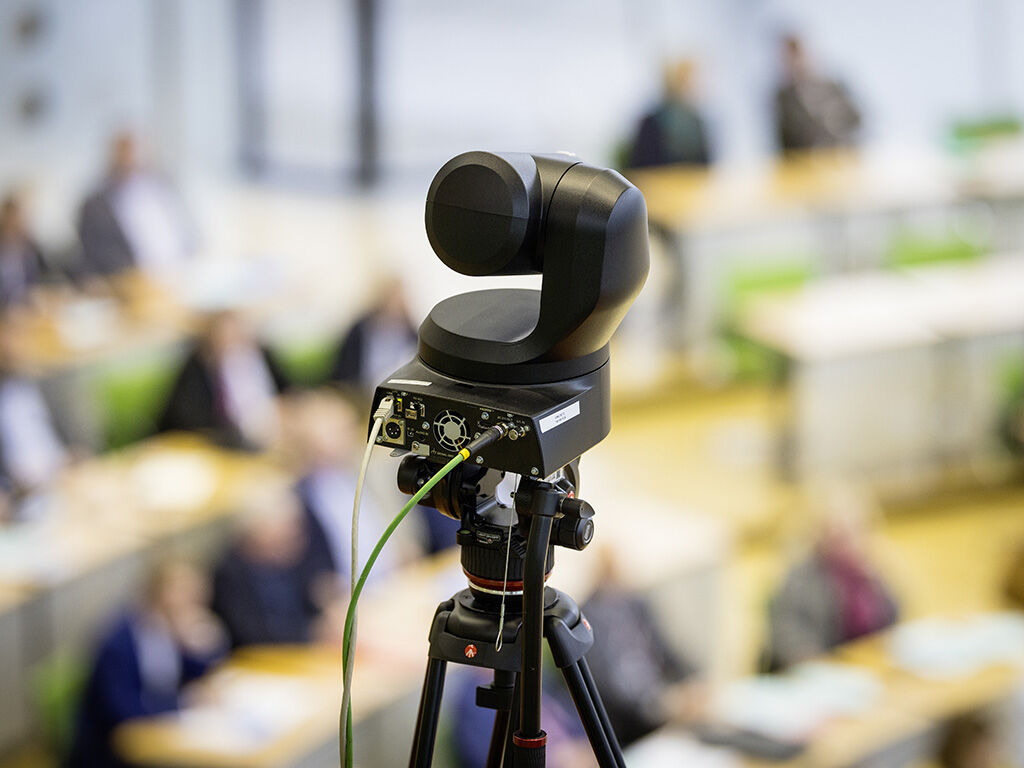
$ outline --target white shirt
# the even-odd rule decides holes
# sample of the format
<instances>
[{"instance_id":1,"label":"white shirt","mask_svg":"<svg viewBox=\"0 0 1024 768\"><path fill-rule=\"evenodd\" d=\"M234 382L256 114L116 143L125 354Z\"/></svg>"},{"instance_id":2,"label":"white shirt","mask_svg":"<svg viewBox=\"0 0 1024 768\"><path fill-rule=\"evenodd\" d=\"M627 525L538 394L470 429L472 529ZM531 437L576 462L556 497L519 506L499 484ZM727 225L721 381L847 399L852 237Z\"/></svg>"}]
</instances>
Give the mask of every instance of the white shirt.
<instances>
[{"instance_id":1,"label":"white shirt","mask_svg":"<svg viewBox=\"0 0 1024 768\"><path fill-rule=\"evenodd\" d=\"M336 563L349 565L351 558L351 523L356 481L350 473L334 468L324 468L314 472L307 479L312 511L324 530L328 545ZM360 570L385 528L375 505L364 488L360 514L359 547ZM374 578L393 570L395 562L392 550L384 548L373 571ZM349 588L349 572L346 566L339 575L345 591Z\"/></svg>"},{"instance_id":2,"label":"white shirt","mask_svg":"<svg viewBox=\"0 0 1024 768\"><path fill-rule=\"evenodd\" d=\"M224 401L225 410L232 423L237 426L245 438L255 443L264 444L271 441L277 435L278 427L275 384L260 349L254 346L231 350L222 359L218 370Z\"/></svg>"},{"instance_id":3,"label":"white shirt","mask_svg":"<svg viewBox=\"0 0 1024 768\"><path fill-rule=\"evenodd\" d=\"M143 173L135 173L116 187L112 202L113 212L131 248L138 267L142 270L158 277L167 275L181 265L188 255L186 230L181 211L173 194L164 182L157 177Z\"/></svg>"},{"instance_id":4,"label":"white shirt","mask_svg":"<svg viewBox=\"0 0 1024 768\"><path fill-rule=\"evenodd\" d=\"M9 379L0 383L0 447L6 471L15 482L24 487L36 487L49 482L65 463L66 455L64 447L54 428L48 408L38 387L30 381L19 379Z\"/></svg>"}]
</instances>

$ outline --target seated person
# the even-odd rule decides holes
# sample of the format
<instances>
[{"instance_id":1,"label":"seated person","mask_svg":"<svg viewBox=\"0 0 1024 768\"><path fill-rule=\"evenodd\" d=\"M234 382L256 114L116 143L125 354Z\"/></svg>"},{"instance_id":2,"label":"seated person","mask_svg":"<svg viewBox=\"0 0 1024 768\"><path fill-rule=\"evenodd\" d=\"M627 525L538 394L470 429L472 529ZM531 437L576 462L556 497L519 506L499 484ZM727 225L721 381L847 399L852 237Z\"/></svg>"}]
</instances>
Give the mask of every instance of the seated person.
<instances>
[{"instance_id":1,"label":"seated person","mask_svg":"<svg viewBox=\"0 0 1024 768\"><path fill-rule=\"evenodd\" d=\"M154 569L148 579L141 602L116 621L100 642L80 706L68 765L72 768L103 768L123 765L112 749L111 736L116 726L128 720L175 710L180 706L183 687L203 674L226 650L226 639L220 624L207 609L208 585L205 576L189 564L179 561L170 561Z\"/></svg>"},{"instance_id":2,"label":"seated person","mask_svg":"<svg viewBox=\"0 0 1024 768\"><path fill-rule=\"evenodd\" d=\"M138 142L132 133L118 134L112 141L107 176L84 202L79 213L78 228L82 249L82 276L106 277L136 268L158 279L174 272L191 256L193 249L193 232L179 197L165 178L141 162Z\"/></svg>"},{"instance_id":3,"label":"seated person","mask_svg":"<svg viewBox=\"0 0 1024 768\"><path fill-rule=\"evenodd\" d=\"M18 372L17 365L22 340L16 327L7 319L0 319L0 480L15 497L26 494L50 484L70 460L70 453L38 383Z\"/></svg>"},{"instance_id":4,"label":"seated person","mask_svg":"<svg viewBox=\"0 0 1024 768\"><path fill-rule=\"evenodd\" d=\"M334 573L322 571L322 564L309 561L309 539L297 501L291 493L278 491L262 494L241 517L239 535L223 556L214 573L213 609L226 625L233 646L287 643L305 643L318 639L328 639L337 627L339 590Z\"/></svg>"},{"instance_id":5,"label":"seated person","mask_svg":"<svg viewBox=\"0 0 1024 768\"><path fill-rule=\"evenodd\" d=\"M21 201L17 195L9 194L0 205L0 310L28 303L33 288L47 281L51 275L40 249L29 233L25 212Z\"/></svg>"},{"instance_id":6,"label":"seated person","mask_svg":"<svg viewBox=\"0 0 1024 768\"><path fill-rule=\"evenodd\" d=\"M287 414L287 442L299 476L296 491L304 509L309 541L307 560L320 570L330 570L338 575L343 592L348 592L351 555L351 521L357 478L363 443L357 412L347 400L331 393L313 392L300 395L290 403ZM373 493L365 487L361 505L359 555L363 564L386 526ZM382 552L373 571L374 576L381 576L394 567L399 558L395 554L402 541L393 539Z\"/></svg>"},{"instance_id":7,"label":"seated person","mask_svg":"<svg viewBox=\"0 0 1024 768\"><path fill-rule=\"evenodd\" d=\"M786 36L782 43L785 78L775 93L775 124L779 148L785 152L848 146L855 144L861 121L860 114L849 93L842 83L815 72L800 39L794 36Z\"/></svg>"},{"instance_id":8,"label":"seated person","mask_svg":"<svg viewBox=\"0 0 1024 768\"><path fill-rule=\"evenodd\" d=\"M696 670L672 650L643 600L624 587L621 569L613 549L607 548L599 551L598 587L581 608L594 629L595 643L586 658L606 708L612 727L623 747L671 721L684 722L696 718L703 696L702 687L692 681Z\"/></svg>"},{"instance_id":9,"label":"seated person","mask_svg":"<svg viewBox=\"0 0 1024 768\"><path fill-rule=\"evenodd\" d=\"M695 102L695 89L694 85L696 66L693 60L685 59L666 65L664 76L664 90L661 102L641 120L633 146L629 165L635 168L671 164L682 164L704 166L709 165L710 157L704 120Z\"/></svg>"},{"instance_id":10,"label":"seated person","mask_svg":"<svg viewBox=\"0 0 1024 768\"><path fill-rule=\"evenodd\" d=\"M240 314L229 309L210 314L200 338L187 358L174 384L159 425L160 431L191 431L208 433L217 441L229 446L266 447L277 438L279 426L277 397L286 387L285 379L268 351L255 341Z\"/></svg>"},{"instance_id":11,"label":"seated person","mask_svg":"<svg viewBox=\"0 0 1024 768\"><path fill-rule=\"evenodd\" d=\"M811 552L791 569L771 604L769 634L770 638L769 669L778 669L810 659L845 643L889 627L898 620L897 604L872 561L869 524L873 506L862 495L850 489L831 489L824 501L823 517Z\"/></svg>"},{"instance_id":12,"label":"seated person","mask_svg":"<svg viewBox=\"0 0 1024 768\"><path fill-rule=\"evenodd\" d=\"M332 367L331 380L369 397L381 380L415 357L417 336L411 320L404 289L399 279L392 277L382 281L375 292L376 297L369 310L359 317L343 339Z\"/></svg>"}]
</instances>

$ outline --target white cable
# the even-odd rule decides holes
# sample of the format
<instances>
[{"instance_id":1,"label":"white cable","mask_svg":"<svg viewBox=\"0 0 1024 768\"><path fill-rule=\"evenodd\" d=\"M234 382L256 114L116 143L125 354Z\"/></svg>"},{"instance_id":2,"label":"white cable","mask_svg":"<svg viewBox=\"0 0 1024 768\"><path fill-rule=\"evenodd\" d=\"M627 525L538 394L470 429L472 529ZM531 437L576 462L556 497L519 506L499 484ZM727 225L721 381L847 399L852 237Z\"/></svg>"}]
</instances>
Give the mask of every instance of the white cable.
<instances>
[{"instance_id":1,"label":"white cable","mask_svg":"<svg viewBox=\"0 0 1024 768\"><path fill-rule=\"evenodd\" d=\"M358 561L359 514L365 479L373 450L384 421L392 415L394 406L393 398L389 396L383 399L374 413L374 422L362 460L356 486L353 504L351 537L350 580L350 599L355 590L359 570ZM346 723L351 703L351 690L354 662L357 628L357 623L353 618L352 629L352 638L343 673L343 692L341 722Z\"/></svg>"}]
</instances>

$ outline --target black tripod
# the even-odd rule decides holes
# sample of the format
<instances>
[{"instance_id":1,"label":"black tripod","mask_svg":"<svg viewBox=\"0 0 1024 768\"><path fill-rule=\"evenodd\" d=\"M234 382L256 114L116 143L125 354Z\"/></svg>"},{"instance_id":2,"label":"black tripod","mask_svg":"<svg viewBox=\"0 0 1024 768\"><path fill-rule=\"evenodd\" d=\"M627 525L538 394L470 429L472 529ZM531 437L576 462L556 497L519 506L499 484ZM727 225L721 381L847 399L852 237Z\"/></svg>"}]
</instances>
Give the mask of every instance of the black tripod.
<instances>
[{"instance_id":1,"label":"black tripod","mask_svg":"<svg viewBox=\"0 0 1024 768\"><path fill-rule=\"evenodd\" d=\"M524 480L516 494L516 511L529 527L520 580L498 580L475 574L471 568L475 558L463 556L463 565L471 586L440 605L431 624L428 664L415 727L410 768L430 768L433 754L447 663L455 662L494 670L494 683L477 689L477 706L496 710L486 768L540 768L545 765L546 736L540 725L542 640L546 637L556 665L561 670L600 768L625 768L623 756L583 654L593 645L593 631L574 600L564 593L543 585L550 568L552 527L557 513L565 514L567 497L575 509L588 506L569 497L554 484ZM589 512L585 520L586 537L579 549L588 544L593 530ZM501 621L500 604L504 596L507 614ZM500 628L501 644L496 643Z\"/></svg>"}]
</instances>

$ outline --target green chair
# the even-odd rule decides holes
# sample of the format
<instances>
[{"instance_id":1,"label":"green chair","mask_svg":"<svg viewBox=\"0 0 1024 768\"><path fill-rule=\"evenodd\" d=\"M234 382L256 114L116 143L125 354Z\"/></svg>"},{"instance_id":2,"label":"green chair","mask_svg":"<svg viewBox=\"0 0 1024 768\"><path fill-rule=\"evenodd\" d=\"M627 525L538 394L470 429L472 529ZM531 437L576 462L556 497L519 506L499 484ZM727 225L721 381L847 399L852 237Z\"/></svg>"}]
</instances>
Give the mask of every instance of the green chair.
<instances>
[{"instance_id":1,"label":"green chair","mask_svg":"<svg viewBox=\"0 0 1024 768\"><path fill-rule=\"evenodd\" d=\"M900 269L930 266L972 263L980 259L984 253L982 246L956 235L942 236L929 236L906 232L902 232L895 235L890 242L883 259L885 266L892 269Z\"/></svg>"},{"instance_id":2,"label":"green chair","mask_svg":"<svg viewBox=\"0 0 1024 768\"><path fill-rule=\"evenodd\" d=\"M75 719L78 706L88 676L88 668L83 659L72 653L62 653L34 666L31 675L31 686L34 708L45 744L56 755L63 758L69 750L74 736Z\"/></svg>"},{"instance_id":3,"label":"green chair","mask_svg":"<svg viewBox=\"0 0 1024 768\"><path fill-rule=\"evenodd\" d=\"M783 361L777 354L739 333L737 326L738 319L754 299L770 295L777 295L796 291L805 286L814 276L809 260L789 260L745 266L732 271L726 278L721 303L721 337L725 353L729 360L732 377L737 380L771 383L779 380L783 373Z\"/></svg>"},{"instance_id":4,"label":"green chair","mask_svg":"<svg viewBox=\"0 0 1024 768\"><path fill-rule=\"evenodd\" d=\"M274 357L288 381L301 386L318 386L324 383L330 375L337 347L337 339L332 338L305 339L275 344L273 350Z\"/></svg>"},{"instance_id":5,"label":"green chair","mask_svg":"<svg viewBox=\"0 0 1024 768\"><path fill-rule=\"evenodd\" d=\"M119 448L155 433L160 415L176 376L178 364L176 356L161 354L128 361L122 361L104 370L97 379L95 397L103 417L102 428L105 447L109 449Z\"/></svg>"}]
</instances>

